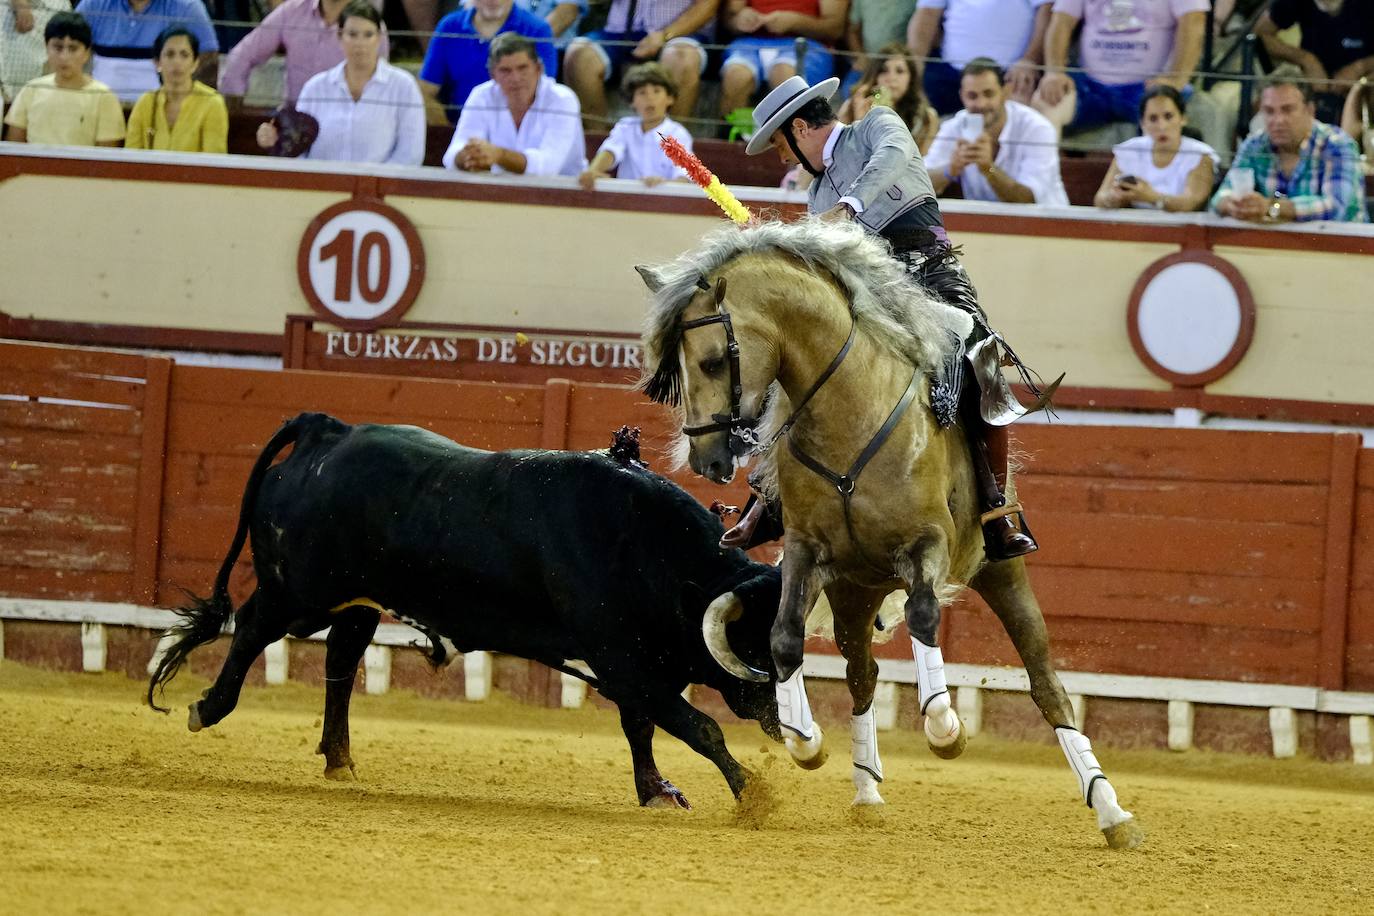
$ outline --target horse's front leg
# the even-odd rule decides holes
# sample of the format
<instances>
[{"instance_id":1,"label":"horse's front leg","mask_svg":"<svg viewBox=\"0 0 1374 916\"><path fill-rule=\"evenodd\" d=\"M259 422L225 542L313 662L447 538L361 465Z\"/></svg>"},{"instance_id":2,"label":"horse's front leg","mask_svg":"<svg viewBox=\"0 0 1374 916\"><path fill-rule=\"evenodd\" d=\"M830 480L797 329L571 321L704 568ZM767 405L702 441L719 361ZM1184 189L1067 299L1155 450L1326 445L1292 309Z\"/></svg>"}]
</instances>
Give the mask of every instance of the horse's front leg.
<instances>
[{"instance_id":1,"label":"horse's front leg","mask_svg":"<svg viewBox=\"0 0 1374 916\"><path fill-rule=\"evenodd\" d=\"M1096 813L1099 828L1112 848L1133 848L1143 842L1144 832L1132 814L1122 808L1093 751L1089 739L1076 729L1072 707L1050 660L1047 633L1042 612L1034 595L1022 560L1015 559L988 564L974 577L971 584L998 616L1023 662L1029 678L1032 698L1046 720L1054 729L1067 760L1078 780L1081 796Z\"/></svg>"},{"instance_id":2,"label":"horse's front leg","mask_svg":"<svg viewBox=\"0 0 1374 916\"><path fill-rule=\"evenodd\" d=\"M878 750L876 721L873 705L879 668L872 654L873 626L879 607L885 595L881 592L844 582L834 582L825 589L833 613L835 641L847 664L846 678L853 702L851 721L851 745L854 783L856 788L855 806L885 804L876 786L883 781L883 770Z\"/></svg>"},{"instance_id":3,"label":"horse's front leg","mask_svg":"<svg viewBox=\"0 0 1374 916\"><path fill-rule=\"evenodd\" d=\"M780 721L787 749L797 764L805 769L816 769L825 762L822 730L813 720L805 690L802 671L804 657L805 619L819 596L819 574L815 564L816 548L799 538L790 538L782 562L782 599L771 631L770 646L777 675L776 694Z\"/></svg>"},{"instance_id":4,"label":"horse's front leg","mask_svg":"<svg viewBox=\"0 0 1374 916\"><path fill-rule=\"evenodd\" d=\"M937 530L917 540L908 557L913 567L903 576L911 583L905 609L906 620L911 637L916 668L919 700L929 747L937 756L951 760L963 753L968 735L951 703L938 636L941 608L937 588L942 588L948 579L949 561L947 541L943 532Z\"/></svg>"}]
</instances>

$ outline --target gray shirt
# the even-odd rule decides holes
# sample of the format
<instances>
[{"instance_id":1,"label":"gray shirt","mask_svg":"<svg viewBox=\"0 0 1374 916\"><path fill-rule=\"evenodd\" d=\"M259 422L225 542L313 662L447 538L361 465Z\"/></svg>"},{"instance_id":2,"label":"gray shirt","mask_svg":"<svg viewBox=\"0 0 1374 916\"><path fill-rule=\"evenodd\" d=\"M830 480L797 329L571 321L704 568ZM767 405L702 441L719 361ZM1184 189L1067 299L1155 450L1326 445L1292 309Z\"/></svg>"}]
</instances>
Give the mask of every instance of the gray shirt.
<instances>
[{"instance_id":1,"label":"gray shirt","mask_svg":"<svg viewBox=\"0 0 1374 916\"><path fill-rule=\"evenodd\" d=\"M833 207L844 197L859 203L857 222L876 233L925 201L934 201L935 194L920 153L909 129L898 114L889 107L875 106L866 117L853 125L837 126L832 149L822 173L810 186L808 204L811 213L821 213Z\"/></svg>"}]
</instances>

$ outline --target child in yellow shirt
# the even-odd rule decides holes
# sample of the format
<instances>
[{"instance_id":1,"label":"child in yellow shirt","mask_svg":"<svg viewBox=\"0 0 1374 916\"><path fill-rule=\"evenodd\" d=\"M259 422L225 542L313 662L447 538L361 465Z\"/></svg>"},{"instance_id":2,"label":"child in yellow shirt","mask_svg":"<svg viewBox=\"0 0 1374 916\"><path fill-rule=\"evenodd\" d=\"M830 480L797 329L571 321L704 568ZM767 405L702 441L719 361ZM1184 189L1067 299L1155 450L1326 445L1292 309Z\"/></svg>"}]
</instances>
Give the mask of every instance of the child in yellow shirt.
<instances>
[{"instance_id":1,"label":"child in yellow shirt","mask_svg":"<svg viewBox=\"0 0 1374 916\"><path fill-rule=\"evenodd\" d=\"M8 128L6 139L11 141L61 145L118 147L125 135L125 119L117 97L107 86L85 74L85 68L91 56L92 32L84 17L77 13L64 12L53 15L47 23L44 34L50 74L29 81L18 93L4 121Z\"/></svg>"}]
</instances>

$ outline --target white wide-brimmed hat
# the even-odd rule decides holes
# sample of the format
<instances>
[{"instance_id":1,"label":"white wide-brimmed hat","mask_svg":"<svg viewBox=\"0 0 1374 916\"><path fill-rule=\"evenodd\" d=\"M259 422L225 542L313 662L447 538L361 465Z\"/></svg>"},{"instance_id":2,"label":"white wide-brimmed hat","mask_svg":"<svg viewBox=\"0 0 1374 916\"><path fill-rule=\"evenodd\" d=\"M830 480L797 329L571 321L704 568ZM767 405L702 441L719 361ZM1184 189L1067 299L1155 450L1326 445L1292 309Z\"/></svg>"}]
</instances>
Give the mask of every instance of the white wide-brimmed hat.
<instances>
[{"instance_id":1,"label":"white wide-brimmed hat","mask_svg":"<svg viewBox=\"0 0 1374 916\"><path fill-rule=\"evenodd\" d=\"M770 148L772 135L808 102L816 98L831 99L841 83L838 78L830 78L810 87L802 76L793 76L774 89L758 104L753 113L755 129L746 147L746 153L751 156L761 153Z\"/></svg>"}]
</instances>

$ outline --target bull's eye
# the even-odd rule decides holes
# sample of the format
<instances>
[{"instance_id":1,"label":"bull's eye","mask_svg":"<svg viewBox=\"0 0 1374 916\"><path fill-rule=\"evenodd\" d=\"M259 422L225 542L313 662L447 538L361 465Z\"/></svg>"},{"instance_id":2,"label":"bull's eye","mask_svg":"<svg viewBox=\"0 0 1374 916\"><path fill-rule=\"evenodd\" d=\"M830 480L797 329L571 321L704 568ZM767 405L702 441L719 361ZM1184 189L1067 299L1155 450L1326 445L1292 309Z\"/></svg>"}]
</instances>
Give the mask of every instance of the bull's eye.
<instances>
[{"instance_id":1,"label":"bull's eye","mask_svg":"<svg viewBox=\"0 0 1374 916\"><path fill-rule=\"evenodd\" d=\"M713 356L702 361L700 365L702 372L708 376L715 376L723 372L726 366L726 359L722 356Z\"/></svg>"}]
</instances>

